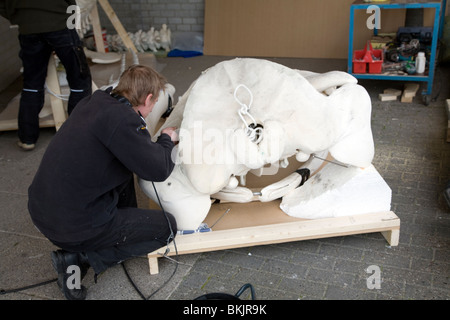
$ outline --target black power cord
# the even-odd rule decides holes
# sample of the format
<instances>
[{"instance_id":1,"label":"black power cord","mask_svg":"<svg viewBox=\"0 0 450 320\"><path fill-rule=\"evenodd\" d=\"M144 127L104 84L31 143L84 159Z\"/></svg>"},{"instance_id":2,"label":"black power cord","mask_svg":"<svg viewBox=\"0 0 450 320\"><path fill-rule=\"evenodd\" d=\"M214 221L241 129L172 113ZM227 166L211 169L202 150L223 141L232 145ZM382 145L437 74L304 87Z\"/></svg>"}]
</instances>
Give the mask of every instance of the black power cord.
<instances>
[{"instance_id":1,"label":"black power cord","mask_svg":"<svg viewBox=\"0 0 450 320\"><path fill-rule=\"evenodd\" d=\"M6 295L4 294L14 293L37 287L49 284L57 281L58 279L59 278L54 278L56 279L53 279L41 282L36 284L25 286L20 288L4 290L2 288L0 291L0 295Z\"/></svg>"},{"instance_id":2,"label":"black power cord","mask_svg":"<svg viewBox=\"0 0 450 320\"><path fill-rule=\"evenodd\" d=\"M147 297L142 293L129 274L127 270L124 262L121 263L124 271L127 277L132 285L143 300L148 300L158 292L172 279L176 272L178 268L178 261L171 259L170 260L175 262L175 268L171 276L156 290L152 294ZM175 239L175 235L171 224L169 219L162 205L154 183L152 182L153 187L158 200L160 206L169 226L170 231L170 235L167 241L167 248L165 253L162 257L166 257L169 252L169 244L172 239L174 245L177 258L178 256L178 251L176 245ZM0 295L10 294L45 285L55 282L59 279L57 278L30 285L14 289L9 289L5 290L0 288Z\"/></svg>"},{"instance_id":3,"label":"black power cord","mask_svg":"<svg viewBox=\"0 0 450 320\"><path fill-rule=\"evenodd\" d=\"M175 235L170 221L167 214L164 209L162 205L153 181L152 183L153 187L159 204L166 219L170 230L170 235L167 241L167 247L165 252L163 256L170 260L175 262L175 268L172 274L160 287L147 297L142 293L129 274L127 270L125 264L125 260L121 263L124 271L128 279L134 288L143 300L148 300L163 288L173 277L177 271L178 267L178 261L173 259L169 259L166 255L170 252L169 245L170 241L172 241L175 249L176 257L178 257L178 252L175 240Z\"/></svg>"}]
</instances>

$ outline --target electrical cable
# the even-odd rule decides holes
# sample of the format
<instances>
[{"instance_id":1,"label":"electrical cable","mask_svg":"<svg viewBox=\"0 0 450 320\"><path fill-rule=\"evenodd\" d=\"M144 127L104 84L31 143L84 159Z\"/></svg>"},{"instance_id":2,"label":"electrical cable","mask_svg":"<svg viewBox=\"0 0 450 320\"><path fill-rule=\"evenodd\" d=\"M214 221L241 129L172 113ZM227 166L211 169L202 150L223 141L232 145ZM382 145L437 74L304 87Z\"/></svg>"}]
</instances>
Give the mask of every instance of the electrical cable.
<instances>
[{"instance_id":1,"label":"electrical cable","mask_svg":"<svg viewBox=\"0 0 450 320\"><path fill-rule=\"evenodd\" d=\"M70 94L65 95L61 94L58 94L54 92L50 89L46 83L44 84L46 85L44 85L47 91L52 95L59 99L66 101L68 101L69 95Z\"/></svg>"},{"instance_id":2,"label":"electrical cable","mask_svg":"<svg viewBox=\"0 0 450 320\"><path fill-rule=\"evenodd\" d=\"M126 268L124 261L121 263L124 271L127 277L132 285L143 300L148 300L163 288L173 277L177 271L178 267L178 261L174 259L167 257L169 250L169 244L172 239L175 248L176 256L178 258L178 251L176 245L175 239L175 235L171 224L169 219L162 205L154 183L152 182L154 190L163 213L165 215L170 231L170 235L167 241L167 247L166 251L163 256L170 261L175 262L175 268L172 274L160 287L147 297L142 293L131 277ZM49 284L57 281L59 279L57 278L45 281L36 284L25 286L20 288L10 289L5 290L0 288L0 295L6 295L4 294L14 293L37 287Z\"/></svg>"},{"instance_id":3,"label":"electrical cable","mask_svg":"<svg viewBox=\"0 0 450 320\"><path fill-rule=\"evenodd\" d=\"M178 252L175 240L175 234L173 230L172 225L167 214L164 209L162 205L153 181L152 184L159 204L166 219L169 227L170 233L169 237L167 240L167 245L166 250L163 256L169 260L175 262L175 268L173 272L169 278L157 289L151 294L147 297L142 293L129 274L126 268L124 261L121 263L125 273L130 282L134 288L143 300L148 300L163 288L173 277L177 271L179 262L176 260L168 257L167 255L170 251L169 246L170 241L172 241L174 246L175 250L176 257L178 257Z\"/></svg>"},{"instance_id":4,"label":"electrical cable","mask_svg":"<svg viewBox=\"0 0 450 320\"><path fill-rule=\"evenodd\" d=\"M20 288L4 290L2 288L0 291L0 295L6 295L4 294L14 293L37 287L49 284L57 281L58 279L59 278L54 278L56 279L53 279L45 281L31 285L25 286Z\"/></svg>"}]
</instances>

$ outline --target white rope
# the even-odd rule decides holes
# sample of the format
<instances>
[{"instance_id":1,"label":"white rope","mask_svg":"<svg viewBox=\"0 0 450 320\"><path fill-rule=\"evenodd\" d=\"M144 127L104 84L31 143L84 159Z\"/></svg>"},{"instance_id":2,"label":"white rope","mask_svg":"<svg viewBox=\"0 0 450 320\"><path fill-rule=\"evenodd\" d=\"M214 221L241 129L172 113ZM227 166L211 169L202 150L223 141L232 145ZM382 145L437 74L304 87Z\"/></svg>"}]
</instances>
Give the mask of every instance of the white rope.
<instances>
[{"instance_id":1,"label":"white rope","mask_svg":"<svg viewBox=\"0 0 450 320\"><path fill-rule=\"evenodd\" d=\"M245 130L247 135L252 142L259 143L262 139L262 134L263 132L261 127L257 127L257 124L253 116L248 112L253 102L253 97L252 93L248 87L243 84L239 84L236 88L234 92L234 97L236 101L241 107L238 112L238 114L245 126ZM247 90L250 96L250 101L248 106L240 101L237 96L237 90L242 87ZM245 119L244 116L248 116L252 121L254 128L250 127L250 126Z\"/></svg>"},{"instance_id":2,"label":"white rope","mask_svg":"<svg viewBox=\"0 0 450 320\"><path fill-rule=\"evenodd\" d=\"M46 83L45 82L45 87L50 94L62 100L67 101L68 101L69 94L65 95L60 95L55 93L48 87Z\"/></svg>"}]
</instances>

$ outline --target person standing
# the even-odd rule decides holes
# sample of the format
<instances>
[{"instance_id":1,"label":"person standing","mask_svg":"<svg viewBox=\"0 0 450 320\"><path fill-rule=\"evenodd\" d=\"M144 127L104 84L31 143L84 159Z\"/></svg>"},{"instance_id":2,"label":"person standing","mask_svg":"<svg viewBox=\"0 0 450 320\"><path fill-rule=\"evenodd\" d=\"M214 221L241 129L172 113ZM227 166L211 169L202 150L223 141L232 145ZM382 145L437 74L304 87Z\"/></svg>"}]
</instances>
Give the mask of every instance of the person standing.
<instances>
[{"instance_id":1,"label":"person standing","mask_svg":"<svg viewBox=\"0 0 450 320\"><path fill-rule=\"evenodd\" d=\"M67 13L69 5L76 5L75 0L48 0L44 1L28 0L1 0L0 5L0 15L9 20L11 24L19 26L20 57L23 65L23 87L20 100L18 119L18 145L24 150L33 150L39 137L39 114L44 105L45 89L45 83L50 55L55 52L65 69L70 90L68 102L68 114L70 115L79 101L92 93L92 80L90 71L81 41L75 28L67 28L67 21L71 15Z\"/></svg>"}]
</instances>

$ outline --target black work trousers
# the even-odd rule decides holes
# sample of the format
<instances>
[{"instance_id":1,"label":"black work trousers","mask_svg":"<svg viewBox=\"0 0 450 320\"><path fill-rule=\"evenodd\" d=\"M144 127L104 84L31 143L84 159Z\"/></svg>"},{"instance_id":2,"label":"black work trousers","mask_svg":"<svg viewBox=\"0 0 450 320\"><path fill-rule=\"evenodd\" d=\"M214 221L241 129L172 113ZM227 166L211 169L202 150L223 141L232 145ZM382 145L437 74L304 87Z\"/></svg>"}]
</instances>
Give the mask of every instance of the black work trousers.
<instances>
[{"instance_id":1,"label":"black work trousers","mask_svg":"<svg viewBox=\"0 0 450 320\"><path fill-rule=\"evenodd\" d=\"M55 52L65 69L68 83L70 87L70 93L68 101L68 111L69 115L80 100L92 93L92 80L90 70L83 50L82 43L75 29L65 29L58 31L46 33L19 35L20 47L19 55L22 61L23 69L23 88L20 101L18 120L18 136L22 143L33 144L38 140L39 134L39 114L44 105L45 89L45 84L49 59L52 52Z\"/></svg>"},{"instance_id":2,"label":"black work trousers","mask_svg":"<svg viewBox=\"0 0 450 320\"><path fill-rule=\"evenodd\" d=\"M61 243L50 240L59 247L67 251L85 253L91 266L97 275L108 268L128 259L145 255L166 245L172 241L176 234L177 230L176 221L171 214L160 210L149 210L136 208L137 204L133 178L130 183L126 185L121 193L117 211L113 219L105 227L103 232L91 239L82 242L74 243Z\"/></svg>"}]
</instances>

